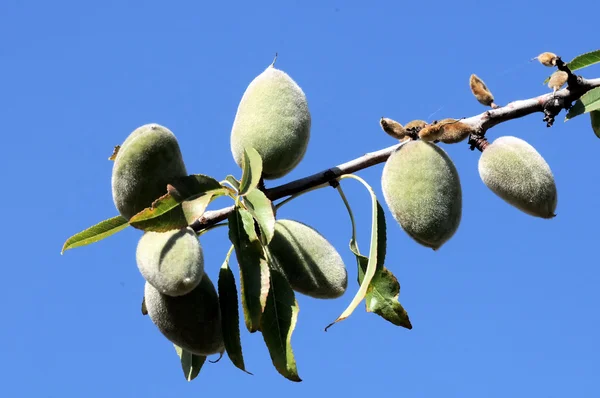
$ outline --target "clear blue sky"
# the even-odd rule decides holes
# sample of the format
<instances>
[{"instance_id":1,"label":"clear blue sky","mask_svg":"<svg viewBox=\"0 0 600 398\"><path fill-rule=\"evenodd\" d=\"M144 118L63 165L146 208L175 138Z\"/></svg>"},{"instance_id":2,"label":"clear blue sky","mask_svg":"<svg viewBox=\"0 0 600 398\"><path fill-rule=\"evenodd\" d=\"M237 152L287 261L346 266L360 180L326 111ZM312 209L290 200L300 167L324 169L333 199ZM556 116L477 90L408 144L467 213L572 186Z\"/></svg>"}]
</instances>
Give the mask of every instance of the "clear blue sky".
<instances>
[{"instance_id":1,"label":"clear blue sky","mask_svg":"<svg viewBox=\"0 0 600 398\"><path fill-rule=\"evenodd\" d=\"M177 135L189 171L221 177L240 173L230 154L229 134L237 106L248 83L268 66L278 51L277 66L290 74L306 92L313 120L311 141L304 161L280 182L289 181L395 143L377 125L381 115L401 121L470 116L486 110L469 94L468 81L471 72L483 78L501 104L549 91L542 83L550 70L528 60L543 51L554 51L568 60L580 53L600 48L597 27L582 18L598 12L598 2L519 1L485 2L366 2L342 1L298 2L30 1L0 1L0 113L2 122L4 202L0 345L0 395L7 397L144 397L255 396L318 397L327 396L462 397L598 397L599 270L597 257L600 185L600 141L592 133L587 116L565 123L563 112L552 129L546 129L541 113L491 129L487 136L518 135L534 145L553 168L559 191L557 218L548 221L528 216L502 202L483 185L476 170L479 154L462 145L444 146L459 169L464 191L463 219L457 234L437 253L416 244L389 217L387 265L402 282L401 301L410 314L414 330L398 328L359 307L353 316L324 333L323 328L345 309L357 287L354 259L347 249L351 227L342 203L333 189L316 191L283 207L279 217L301 220L317 228L339 249L349 269L350 287L341 300L323 301L298 295L301 316L292 340L303 383L292 383L280 376L272 366L261 336L241 329L245 358L252 377L236 369L226 357L218 364L207 364L193 383L184 381L174 348L139 311L144 282L135 264L135 247L141 233L130 228L97 244L58 254L66 237L117 213L110 194L111 152L135 127L152 122L164 124ZM370 218L368 193L356 182L348 179L344 185L358 216L361 248L368 245ZM208 273L214 281L229 245L224 228L202 237ZM381 165L359 173L380 194ZM588 77L600 77L600 67L584 71ZM578 21L570 17L569 6L577 6ZM211 209L229 204L218 200Z\"/></svg>"}]
</instances>

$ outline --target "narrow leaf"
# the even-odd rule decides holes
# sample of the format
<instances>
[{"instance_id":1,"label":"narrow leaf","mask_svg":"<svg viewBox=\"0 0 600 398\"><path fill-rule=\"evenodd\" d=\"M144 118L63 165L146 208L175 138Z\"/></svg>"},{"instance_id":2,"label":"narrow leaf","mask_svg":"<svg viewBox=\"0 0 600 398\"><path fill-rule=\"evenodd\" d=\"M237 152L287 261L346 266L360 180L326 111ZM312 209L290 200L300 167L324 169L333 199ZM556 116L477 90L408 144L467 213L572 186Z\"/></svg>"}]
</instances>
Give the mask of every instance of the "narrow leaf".
<instances>
[{"instance_id":1,"label":"narrow leaf","mask_svg":"<svg viewBox=\"0 0 600 398\"><path fill-rule=\"evenodd\" d=\"M349 317L358 305L365 297L367 293L368 287L373 277L378 266L382 267L385 255L385 243L380 242L379 234L383 232L385 234L385 225L384 214L382 209L373 190L368 183L361 178L354 175L350 174L341 176L340 179L349 178L356 179L364 185L370 193L372 202L372 215L371 238L370 250L364 278L358 291L349 305L339 317L324 329L326 330L334 324ZM383 242L385 242L385 235L383 235Z\"/></svg>"},{"instance_id":2,"label":"narrow leaf","mask_svg":"<svg viewBox=\"0 0 600 398\"><path fill-rule=\"evenodd\" d=\"M218 286L219 301L221 312L221 321L225 348L228 356L233 364L240 369L248 373L245 368L240 337L239 318L238 297L235 279L232 271L229 266L229 260L234 247L232 246L229 251L221 268L219 273Z\"/></svg>"},{"instance_id":3,"label":"narrow leaf","mask_svg":"<svg viewBox=\"0 0 600 398\"><path fill-rule=\"evenodd\" d=\"M258 224L261 234L263 244L268 245L273 237L275 225L275 218L272 203L261 190L255 189L247 194L244 199L244 202L249 211Z\"/></svg>"},{"instance_id":4,"label":"narrow leaf","mask_svg":"<svg viewBox=\"0 0 600 398\"><path fill-rule=\"evenodd\" d=\"M243 196L255 189L259 183L262 173L262 159L259 153L253 148L244 149L242 173L243 172L239 188L239 194Z\"/></svg>"},{"instance_id":5,"label":"narrow leaf","mask_svg":"<svg viewBox=\"0 0 600 398\"><path fill-rule=\"evenodd\" d=\"M254 219L249 211L243 208L239 208L239 212L244 230L251 242L257 241L259 240L256 229Z\"/></svg>"},{"instance_id":6,"label":"narrow leaf","mask_svg":"<svg viewBox=\"0 0 600 398\"><path fill-rule=\"evenodd\" d=\"M178 346L174 344L175 349L180 359L181 364L184 375L187 381L191 381L197 377L207 357L205 356L197 355L185 350Z\"/></svg>"},{"instance_id":7,"label":"narrow leaf","mask_svg":"<svg viewBox=\"0 0 600 398\"><path fill-rule=\"evenodd\" d=\"M596 110L600 110L600 86L587 92L583 95L575 103L569 110L566 116L566 121L573 118L584 113L587 113Z\"/></svg>"},{"instance_id":8,"label":"narrow leaf","mask_svg":"<svg viewBox=\"0 0 600 398\"><path fill-rule=\"evenodd\" d=\"M244 311L246 327L252 333L260 329L260 320L265 307L269 288L269 277L268 264L265 258L263 247L258 240L252 241L246 231L242 218L245 210L236 205L236 210L232 212L228 219L229 233L229 239L234 246L240 271L240 283L242 304ZM250 219L253 220L250 214Z\"/></svg>"},{"instance_id":9,"label":"narrow leaf","mask_svg":"<svg viewBox=\"0 0 600 398\"><path fill-rule=\"evenodd\" d=\"M229 175L224 179L227 181L239 192L240 183L241 182L231 175Z\"/></svg>"},{"instance_id":10,"label":"narrow leaf","mask_svg":"<svg viewBox=\"0 0 600 398\"><path fill-rule=\"evenodd\" d=\"M595 51L590 52L580 55L579 55L574 58L567 65L570 69L572 71L578 70L600 62L600 49Z\"/></svg>"},{"instance_id":11,"label":"narrow leaf","mask_svg":"<svg viewBox=\"0 0 600 398\"><path fill-rule=\"evenodd\" d=\"M130 219L129 222L133 227L146 231L165 232L173 229L182 228L188 225L188 221L180 205L184 201L189 200L191 201L210 192L214 195L218 196L228 193L220 184L220 183L211 177L200 174L195 174L176 179L166 187L166 193L162 196L153 202L151 206L141 211Z\"/></svg>"},{"instance_id":12,"label":"narrow leaf","mask_svg":"<svg viewBox=\"0 0 600 398\"><path fill-rule=\"evenodd\" d=\"M124 229L129 225L126 219L121 216L117 216L103 221L83 231L78 233L67 239L62 248L61 253L62 255L66 250L91 244L99 241Z\"/></svg>"},{"instance_id":13,"label":"narrow leaf","mask_svg":"<svg viewBox=\"0 0 600 398\"><path fill-rule=\"evenodd\" d=\"M210 191L200 196L190 200L186 200L182 202L181 206L187 223L190 224L202 216L206 210L209 204L218 197L226 194L226 191L223 189L218 190Z\"/></svg>"},{"instance_id":14,"label":"narrow leaf","mask_svg":"<svg viewBox=\"0 0 600 398\"><path fill-rule=\"evenodd\" d=\"M270 288L264 313L261 322L261 329L263 337L269 351L273 364L279 373L288 379L292 381L298 382L302 381L298 374L296 363L291 343L291 339L293 331L296 325L299 309L294 293L286 277L279 270L270 269Z\"/></svg>"},{"instance_id":15,"label":"narrow leaf","mask_svg":"<svg viewBox=\"0 0 600 398\"><path fill-rule=\"evenodd\" d=\"M600 137L600 110L598 110L590 112L590 115L592 128L595 134L599 139Z\"/></svg>"},{"instance_id":16,"label":"narrow leaf","mask_svg":"<svg viewBox=\"0 0 600 398\"><path fill-rule=\"evenodd\" d=\"M373 312L390 322L396 325L412 329L408 315L398 301L400 289L400 285L395 277L388 269L383 266L383 261L378 262L375 273L367 290L366 298L366 306L367 312ZM352 237L350 243L350 249L356 256L358 267L358 280L359 286L362 282L368 265L368 258L362 255L359 250L356 238L356 227L354 217L350 206L343 192L342 188L338 185L337 189L345 204L349 214L352 226ZM378 215L380 219L379 248L383 247L386 243L385 215L381 206L378 210ZM382 253L382 258L386 255Z\"/></svg>"}]
</instances>

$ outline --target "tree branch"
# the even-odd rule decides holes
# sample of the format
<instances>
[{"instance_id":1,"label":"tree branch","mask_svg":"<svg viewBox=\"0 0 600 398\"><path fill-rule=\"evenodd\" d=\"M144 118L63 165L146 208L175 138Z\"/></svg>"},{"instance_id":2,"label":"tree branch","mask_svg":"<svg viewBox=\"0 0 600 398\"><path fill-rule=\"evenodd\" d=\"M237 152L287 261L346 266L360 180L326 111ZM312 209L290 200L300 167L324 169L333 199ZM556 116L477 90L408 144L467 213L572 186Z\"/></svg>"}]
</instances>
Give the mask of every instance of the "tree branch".
<instances>
[{"instance_id":1,"label":"tree branch","mask_svg":"<svg viewBox=\"0 0 600 398\"><path fill-rule=\"evenodd\" d=\"M463 119L460 121L472 126L482 137L488 129L501 123L535 113L540 112L545 114L544 120L549 128L552 124L555 116L563 109L569 109L572 103L593 88L600 87L600 78L594 79L586 79L580 76L573 75L567 70L569 74L568 87L553 93L549 93L528 99L514 101L504 106L489 110L478 115ZM370 153L336 166L311 175L273 188L263 189L267 197L273 201L317 186L331 183L342 175L352 173L385 162L400 144L392 146ZM234 211L234 205L217 210L208 211L201 217L190 225L196 232L226 219Z\"/></svg>"}]
</instances>

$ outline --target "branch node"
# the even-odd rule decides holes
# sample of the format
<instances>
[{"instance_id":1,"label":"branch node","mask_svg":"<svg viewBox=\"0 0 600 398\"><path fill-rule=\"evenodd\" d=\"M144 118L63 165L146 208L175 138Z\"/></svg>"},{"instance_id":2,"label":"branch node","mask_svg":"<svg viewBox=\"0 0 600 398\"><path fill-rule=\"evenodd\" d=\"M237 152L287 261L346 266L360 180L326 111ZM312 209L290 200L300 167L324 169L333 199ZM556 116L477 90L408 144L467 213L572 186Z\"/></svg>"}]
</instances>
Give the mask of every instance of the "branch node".
<instances>
[{"instance_id":1,"label":"branch node","mask_svg":"<svg viewBox=\"0 0 600 398\"><path fill-rule=\"evenodd\" d=\"M482 135L470 135L468 143L470 146L470 150L478 149L481 152L483 152L489 144L488 140Z\"/></svg>"}]
</instances>

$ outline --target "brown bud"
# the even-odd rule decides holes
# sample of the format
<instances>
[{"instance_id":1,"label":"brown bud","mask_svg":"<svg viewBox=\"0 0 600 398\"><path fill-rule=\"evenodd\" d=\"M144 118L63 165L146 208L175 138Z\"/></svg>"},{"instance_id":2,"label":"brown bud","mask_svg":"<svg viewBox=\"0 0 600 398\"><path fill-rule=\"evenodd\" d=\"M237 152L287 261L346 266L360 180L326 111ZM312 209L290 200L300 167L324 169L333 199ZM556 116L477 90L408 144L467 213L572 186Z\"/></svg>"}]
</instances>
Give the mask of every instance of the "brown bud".
<instances>
[{"instance_id":1,"label":"brown bud","mask_svg":"<svg viewBox=\"0 0 600 398\"><path fill-rule=\"evenodd\" d=\"M552 89L555 93L558 90L567 82L568 78L568 73L564 71L555 71L551 76L548 83L548 87Z\"/></svg>"},{"instance_id":2,"label":"brown bud","mask_svg":"<svg viewBox=\"0 0 600 398\"><path fill-rule=\"evenodd\" d=\"M439 139L442 142L448 144L452 144L460 142L464 140L471 134L475 134L475 129L471 126L467 124L454 119L445 119L439 122L442 124L442 133Z\"/></svg>"},{"instance_id":3,"label":"brown bud","mask_svg":"<svg viewBox=\"0 0 600 398\"><path fill-rule=\"evenodd\" d=\"M556 62L558 58L559 57L555 54L550 52L544 52L533 59L537 59L541 64L545 66L550 67L556 66Z\"/></svg>"},{"instance_id":4,"label":"brown bud","mask_svg":"<svg viewBox=\"0 0 600 398\"><path fill-rule=\"evenodd\" d=\"M494 102L494 98L492 94L483 81L476 75L472 74L470 78L470 87L473 94L476 98L482 105L489 106L493 108L497 108L497 106Z\"/></svg>"},{"instance_id":5,"label":"brown bud","mask_svg":"<svg viewBox=\"0 0 600 398\"><path fill-rule=\"evenodd\" d=\"M427 142L435 141L439 138L442 133L442 127L443 125L435 121L434 123L427 125L421 129L418 133L419 137L424 141L429 141Z\"/></svg>"},{"instance_id":6,"label":"brown bud","mask_svg":"<svg viewBox=\"0 0 600 398\"><path fill-rule=\"evenodd\" d=\"M414 120L405 125L405 130L406 130L410 132L417 132L428 124L425 121L421 120Z\"/></svg>"},{"instance_id":7,"label":"brown bud","mask_svg":"<svg viewBox=\"0 0 600 398\"><path fill-rule=\"evenodd\" d=\"M401 140L406 137L406 132L403 126L399 123L391 119L382 117L380 120L380 124L383 130L389 135L394 138Z\"/></svg>"}]
</instances>

